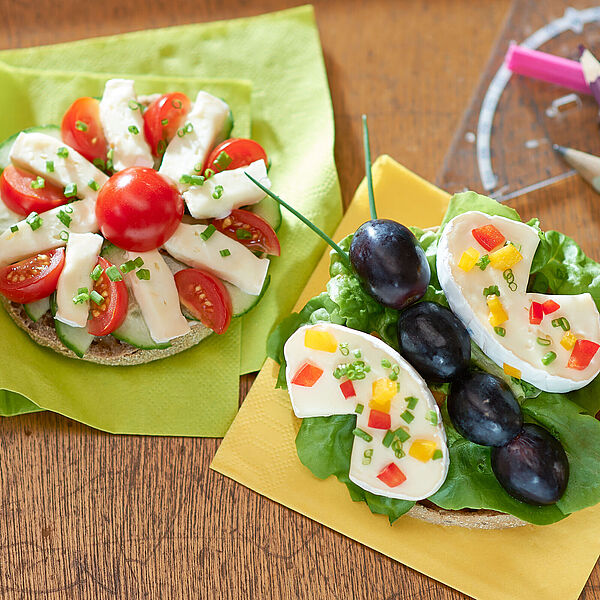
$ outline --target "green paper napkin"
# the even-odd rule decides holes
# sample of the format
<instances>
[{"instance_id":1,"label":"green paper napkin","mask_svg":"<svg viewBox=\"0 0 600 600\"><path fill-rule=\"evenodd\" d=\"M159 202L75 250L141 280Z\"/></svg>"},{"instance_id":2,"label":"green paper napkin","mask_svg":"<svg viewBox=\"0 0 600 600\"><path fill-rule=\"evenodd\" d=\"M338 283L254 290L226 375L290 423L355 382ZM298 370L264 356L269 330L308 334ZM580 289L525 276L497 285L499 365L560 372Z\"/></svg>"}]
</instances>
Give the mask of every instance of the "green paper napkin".
<instances>
[{"instance_id":1,"label":"green paper napkin","mask_svg":"<svg viewBox=\"0 0 600 600\"><path fill-rule=\"evenodd\" d=\"M341 198L333 154L334 134L333 116L325 69L312 6L304 6L257 17L137 32L58 45L0 52L0 59L17 66L107 73L115 71L115 65L127 73L165 75L239 78L252 80L252 136L265 147L273 163L270 174L274 189L330 234L341 218ZM272 261L270 288L257 308L243 318L241 374L258 370L265 360L265 339L275 323L289 313L324 249L323 243L292 216L286 214L279 235L282 246L282 257Z\"/></svg>"},{"instance_id":2,"label":"green paper napkin","mask_svg":"<svg viewBox=\"0 0 600 600\"><path fill-rule=\"evenodd\" d=\"M195 347L175 356L143 365L128 367L108 367L70 359L37 345L0 310L0 355L4 361L0 373L0 387L7 390L0 395L0 414L7 416L43 409L52 410L97 428L115 433L168 435L223 436L237 411L241 333L241 320L236 320L225 335L212 336ZM7 67L0 64L0 139L33 124L59 123L62 115L72 100L82 95L101 96L105 80L113 75L65 72ZM156 76L136 76L136 90L142 94L180 90L193 97L200 88L226 99L234 113L236 135L247 136L250 130L250 86L247 82L224 81Z\"/></svg>"}]
</instances>

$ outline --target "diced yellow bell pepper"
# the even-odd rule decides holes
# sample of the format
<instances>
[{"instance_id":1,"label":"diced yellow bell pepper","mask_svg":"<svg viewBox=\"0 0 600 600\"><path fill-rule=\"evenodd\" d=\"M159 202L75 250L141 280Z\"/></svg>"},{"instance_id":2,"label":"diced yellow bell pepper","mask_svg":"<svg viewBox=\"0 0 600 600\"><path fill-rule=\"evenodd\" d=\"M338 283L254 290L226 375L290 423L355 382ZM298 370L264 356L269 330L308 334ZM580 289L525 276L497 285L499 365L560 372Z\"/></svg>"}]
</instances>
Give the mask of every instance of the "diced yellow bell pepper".
<instances>
[{"instance_id":1,"label":"diced yellow bell pepper","mask_svg":"<svg viewBox=\"0 0 600 600\"><path fill-rule=\"evenodd\" d=\"M509 376L513 377L517 379L521 379L521 375L522 375L520 370L505 363L504 362L503 367L504 373Z\"/></svg>"},{"instance_id":2,"label":"diced yellow bell pepper","mask_svg":"<svg viewBox=\"0 0 600 600\"><path fill-rule=\"evenodd\" d=\"M512 267L520 261L521 261L523 257L517 248L513 244L509 244L489 254L490 264L492 267L503 271Z\"/></svg>"},{"instance_id":3,"label":"diced yellow bell pepper","mask_svg":"<svg viewBox=\"0 0 600 600\"><path fill-rule=\"evenodd\" d=\"M560 342L561 346L567 350L570 351L573 349L577 340L577 337L569 331L564 334L564 335Z\"/></svg>"},{"instance_id":4,"label":"diced yellow bell pepper","mask_svg":"<svg viewBox=\"0 0 600 600\"><path fill-rule=\"evenodd\" d=\"M463 252L458 264L459 268L466 272L470 271L475 265L480 257L480 254L475 248L471 247L469 249Z\"/></svg>"},{"instance_id":5,"label":"diced yellow bell pepper","mask_svg":"<svg viewBox=\"0 0 600 600\"><path fill-rule=\"evenodd\" d=\"M372 397L370 401L369 406L374 409L382 412L389 413L392 398L396 395L398 388L397 383L387 378L379 378L372 383Z\"/></svg>"},{"instance_id":6,"label":"diced yellow bell pepper","mask_svg":"<svg viewBox=\"0 0 600 600\"><path fill-rule=\"evenodd\" d=\"M492 327L496 327L500 325L509 319L508 315L505 310L498 296L494 295L488 296L486 301L490 312L488 318L490 323Z\"/></svg>"},{"instance_id":7,"label":"diced yellow bell pepper","mask_svg":"<svg viewBox=\"0 0 600 600\"><path fill-rule=\"evenodd\" d=\"M336 352L338 344L334 336L330 332L318 329L312 328L306 331L304 343L305 347L332 353Z\"/></svg>"},{"instance_id":8,"label":"diced yellow bell pepper","mask_svg":"<svg viewBox=\"0 0 600 600\"><path fill-rule=\"evenodd\" d=\"M413 442L409 450L409 455L418 460L422 462L427 462L432 459L435 449L436 451L437 446L436 442L432 440L424 439L417 439L413 441Z\"/></svg>"}]
</instances>

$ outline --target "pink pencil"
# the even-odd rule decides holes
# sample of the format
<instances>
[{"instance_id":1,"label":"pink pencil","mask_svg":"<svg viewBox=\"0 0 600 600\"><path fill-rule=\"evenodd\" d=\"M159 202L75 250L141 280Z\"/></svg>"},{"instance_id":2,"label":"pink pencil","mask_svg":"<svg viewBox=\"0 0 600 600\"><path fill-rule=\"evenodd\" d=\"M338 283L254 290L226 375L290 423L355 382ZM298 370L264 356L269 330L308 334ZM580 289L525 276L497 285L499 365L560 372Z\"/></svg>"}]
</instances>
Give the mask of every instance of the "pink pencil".
<instances>
[{"instance_id":1,"label":"pink pencil","mask_svg":"<svg viewBox=\"0 0 600 600\"><path fill-rule=\"evenodd\" d=\"M505 59L505 64L509 70L515 73L564 87L580 93L588 94L592 93L589 86L586 82L581 65L579 62L512 44L508 49Z\"/></svg>"}]
</instances>

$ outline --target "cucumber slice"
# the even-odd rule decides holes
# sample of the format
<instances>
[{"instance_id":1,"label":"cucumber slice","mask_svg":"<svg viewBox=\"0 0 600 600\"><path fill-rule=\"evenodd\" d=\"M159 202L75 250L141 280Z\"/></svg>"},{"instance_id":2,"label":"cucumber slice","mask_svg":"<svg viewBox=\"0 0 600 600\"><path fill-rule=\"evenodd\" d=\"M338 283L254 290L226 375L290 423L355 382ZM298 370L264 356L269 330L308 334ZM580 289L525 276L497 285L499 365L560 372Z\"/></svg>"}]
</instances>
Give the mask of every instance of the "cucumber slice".
<instances>
[{"instance_id":1,"label":"cucumber slice","mask_svg":"<svg viewBox=\"0 0 600 600\"><path fill-rule=\"evenodd\" d=\"M222 142L230 138L234 125L235 120L234 119L233 114L230 108L226 119L222 129L215 141L215 147Z\"/></svg>"},{"instance_id":2,"label":"cucumber slice","mask_svg":"<svg viewBox=\"0 0 600 600\"><path fill-rule=\"evenodd\" d=\"M9 153L18 135L23 132L28 133L33 133L35 132L50 135L60 140L61 138L61 132L59 127L55 125L47 125L43 126L36 126L24 129L22 132L18 132L8 138L1 143L0 144L0 174L10 163Z\"/></svg>"},{"instance_id":3,"label":"cucumber slice","mask_svg":"<svg viewBox=\"0 0 600 600\"><path fill-rule=\"evenodd\" d=\"M259 303L269 286L271 277L268 274L264 282L261 292L258 296L251 295L244 292L235 286L227 282L223 282L230 295L233 309L233 318L239 317L247 313Z\"/></svg>"},{"instance_id":4,"label":"cucumber slice","mask_svg":"<svg viewBox=\"0 0 600 600\"><path fill-rule=\"evenodd\" d=\"M85 354L96 337L87 332L87 328L73 327L55 319L55 329L58 337L63 344L81 359ZM55 294L50 297L49 303L52 314L55 315L57 310Z\"/></svg>"},{"instance_id":5,"label":"cucumber slice","mask_svg":"<svg viewBox=\"0 0 600 600\"><path fill-rule=\"evenodd\" d=\"M23 308L24 308L26 314L33 322L37 322L40 318L50 310L50 299L51 298L47 297L40 300L28 304L24 304Z\"/></svg>"},{"instance_id":6,"label":"cucumber slice","mask_svg":"<svg viewBox=\"0 0 600 600\"><path fill-rule=\"evenodd\" d=\"M254 213L266 220L276 232L277 232L281 225L282 221L282 216L280 206L276 201L269 196L266 196L265 198L256 204L247 208L249 211Z\"/></svg>"},{"instance_id":7,"label":"cucumber slice","mask_svg":"<svg viewBox=\"0 0 600 600\"><path fill-rule=\"evenodd\" d=\"M136 301L132 291L129 285L127 285L128 289L129 299L127 315L122 325L112 333L113 337L119 340L141 349L162 349L170 347L171 344L167 343L160 344L155 342L152 338L144 319L140 308ZM114 245L109 243L102 250L101 255L114 265L119 266L125 262L125 252L121 249Z\"/></svg>"}]
</instances>

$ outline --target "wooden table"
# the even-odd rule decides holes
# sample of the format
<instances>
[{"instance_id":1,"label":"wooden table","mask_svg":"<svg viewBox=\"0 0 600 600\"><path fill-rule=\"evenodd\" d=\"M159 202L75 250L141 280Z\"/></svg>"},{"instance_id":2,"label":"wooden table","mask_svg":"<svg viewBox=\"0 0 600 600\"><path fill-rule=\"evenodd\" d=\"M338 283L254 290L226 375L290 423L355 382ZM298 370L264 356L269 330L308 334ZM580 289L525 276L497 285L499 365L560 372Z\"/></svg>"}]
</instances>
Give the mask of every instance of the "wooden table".
<instances>
[{"instance_id":1,"label":"wooden table","mask_svg":"<svg viewBox=\"0 0 600 600\"><path fill-rule=\"evenodd\" d=\"M458 599L464 596L253 493L207 469L219 440L150 438L106 435L49 412L0 421L0 596L4 599L124 598L177 599L197 598L368 599ZM490 2L461 0L397 1L322 0L316 7L334 105L337 132L336 157L346 203L363 175L359 114L369 112L373 154L388 153L426 178L435 180L449 145L509 9L509 0ZM299 4L288 0L191 0L140 2L113 0L98 2L38 0L34 2L0 0L0 48L23 47L140 29L250 15ZM582 598L600 600L600 570L597 566ZM241 396L247 391L251 378L244 379ZM575 196L581 184L574 180L572 191Z\"/></svg>"}]
</instances>

